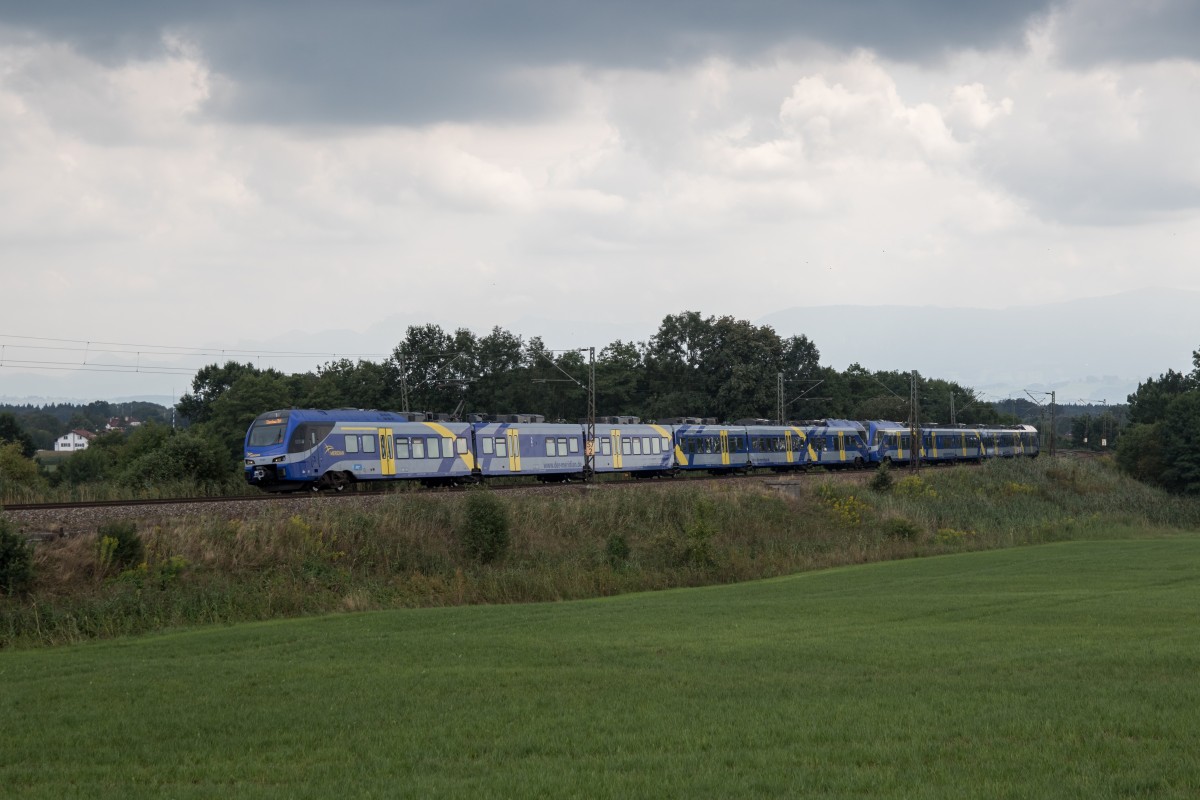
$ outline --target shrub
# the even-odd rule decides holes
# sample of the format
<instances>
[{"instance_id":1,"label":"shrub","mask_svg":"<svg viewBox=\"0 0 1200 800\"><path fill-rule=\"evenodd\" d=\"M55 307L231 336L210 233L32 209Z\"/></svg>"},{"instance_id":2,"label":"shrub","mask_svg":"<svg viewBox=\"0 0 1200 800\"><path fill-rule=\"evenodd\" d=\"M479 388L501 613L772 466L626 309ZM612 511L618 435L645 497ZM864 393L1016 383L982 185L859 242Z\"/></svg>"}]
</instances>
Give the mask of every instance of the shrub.
<instances>
[{"instance_id":1,"label":"shrub","mask_svg":"<svg viewBox=\"0 0 1200 800\"><path fill-rule=\"evenodd\" d=\"M32 548L22 535L14 529L7 519L0 517L0 594L12 595L25 592L32 585L33 571Z\"/></svg>"},{"instance_id":2,"label":"shrub","mask_svg":"<svg viewBox=\"0 0 1200 800\"><path fill-rule=\"evenodd\" d=\"M506 507L499 498L484 489L468 493L463 520L459 530L460 541L467 555L481 563L487 564L499 559L507 552L510 543L509 520Z\"/></svg>"},{"instance_id":3,"label":"shrub","mask_svg":"<svg viewBox=\"0 0 1200 800\"><path fill-rule=\"evenodd\" d=\"M868 487L872 490L881 493L889 491L893 487L894 480L891 475L889 466L884 462L877 469L868 483Z\"/></svg>"},{"instance_id":4,"label":"shrub","mask_svg":"<svg viewBox=\"0 0 1200 800\"><path fill-rule=\"evenodd\" d=\"M97 540L98 564L101 572L107 572L110 567L125 569L138 565L145 559L145 547L134 523L126 521L115 521L99 526Z\"/></svg>"}]
</instances>

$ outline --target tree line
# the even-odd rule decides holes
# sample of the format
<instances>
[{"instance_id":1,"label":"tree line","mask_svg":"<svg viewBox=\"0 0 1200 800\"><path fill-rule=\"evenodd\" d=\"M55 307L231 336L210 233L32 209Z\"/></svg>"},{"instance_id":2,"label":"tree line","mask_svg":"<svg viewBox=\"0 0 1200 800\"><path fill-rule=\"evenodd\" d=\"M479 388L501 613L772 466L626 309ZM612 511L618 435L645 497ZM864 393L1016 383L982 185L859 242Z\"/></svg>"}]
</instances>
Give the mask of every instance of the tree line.
<instances>
[{"instance_id":1,"label":"tree line","mask_svg":"<svg viewBox=\"0 0 1200 800\"><path fill-rule=\"evenodd\" d=\"M430 411L457 414L461 419L472 413L536 413L552 421L580 421L588 414L589 352L549 350L541 337L525 338L497 326L482 336L460 327L452 332L430 323L409 327L391 355L380 362L333 360L310 372L292 374L235 361L200 368L176 409L182 431L152 423L127 436L103 435L45 479L76 484L111 480L141 486L166 473L176 479L215 481L222 475L237 477L245 431L256 416L268 410L296 407ZM648 421L690 415L730 422L742 419L776 419L781 380L786 420L833 418L906 420L909 416L910 372L868 370L856 363L841 371L820 365L818 347L804 335L782 337L773 329L729 316L714 317L688 311L666 317L648 342L616 341L594 351L596 411L599 416L636 416ZM955 382L917 376L920 420L950 422L952 403L959 423L998 422L1002 416L969 388Z\"/></svg>"},{"instance_id":2,"label":"tree line","mask_svg":"<svg viewBox=\"0 0 1200 800\"><path fill-rule=\"evenodd\" d=\"M1117 460L1120 467L1135 478L1177 493L1200 494L1200 349L1193 352L1193 369L1189 374L1170 370L1156 378L1150 378L1139 384L1135 393L1129 396L1130 427L1123 434L1117 452Z\"/></svg>"}]
</instances>

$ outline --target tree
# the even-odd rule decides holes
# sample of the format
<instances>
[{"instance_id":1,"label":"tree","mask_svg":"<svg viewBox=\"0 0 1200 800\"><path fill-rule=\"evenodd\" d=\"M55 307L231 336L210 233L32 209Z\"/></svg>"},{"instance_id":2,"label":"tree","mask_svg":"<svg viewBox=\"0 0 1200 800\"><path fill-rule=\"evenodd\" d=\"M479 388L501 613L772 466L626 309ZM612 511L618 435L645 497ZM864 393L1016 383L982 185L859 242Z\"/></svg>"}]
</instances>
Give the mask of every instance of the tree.
<instances>
[{"instance_id":1,"label":"tree","mask_svg":"<svg viewBox=\"0 0 1200 800\"><path fill-rule=\"evenodd\" d=\"M0 496L7 494L14 490L30 490L40 488L43 483L38 464L24 455L21 445L14 442L0 443Z\"/></svg>"},{"instance_id":2,"label":"tree","mask_svg":"<svg viewBox=\"0 0 1200 800\"><path fill-rule=\"evenodd\" d=\"M1130 412L1130 420L1132 424L1152 424L1162 419L1171 400L1178 395L1195 390L1200 383L1200 365L1197 371L1188 376L1170 369L1157 379L1150 378L1138 385L1138 389L1128 397Z\"/></svg>"},{"instance_id":3,"label":"tree","mask_svg":"<svg viewBox=\"0 0 1200 800\"><path fill-rule=\"evenodd\" d=\"M1162 454L1165 465L1160 480L1169 491L1192 494L1200 493L1200 390L1193 390L1173 398L1166 407L1159 431L1163 441Z\"/></svg>"},{"instance_id":4,"label":"tree","mask_svg":"<svg viewBox=\"0 0 1200 800\"><path fill-rule=\"evenodd\" d=\"M292 407L288 380L274 369L261 372L244 373L213 401L206 412L206 421L199 426L202 432L223 444L231 459L240 462L246 431L257 416L265 411Z\"/></svg>"},{"instance_id":5,"label":"tree","mask_svg":"<svg viewBox=\"0 0 1200 800\"><path fill-rule=\"evenodd\" d=\"M37 449L33 440L25 431L14 415L6 412L0 414L0 443L10 443L18 445L23 456L31 459L36 453Z\"/></svg>"},{"instance_id":6,"label":"tree","mask_svg":"<svg viewBox=\"0 0 1200 800\"><path fill-rule=\"evenodd\" d=\"M203 367L195 375L192 382L192 392L181 397L176 407L180 414L192 422L207 422L211 417L213 404L234 386L239 379L249 376L258 375L260 371L250 363L244 364L229 360L223 367L215 364ZM273 369L265 372L281 377L283 376Z\"/></svg>"}]
</instances>

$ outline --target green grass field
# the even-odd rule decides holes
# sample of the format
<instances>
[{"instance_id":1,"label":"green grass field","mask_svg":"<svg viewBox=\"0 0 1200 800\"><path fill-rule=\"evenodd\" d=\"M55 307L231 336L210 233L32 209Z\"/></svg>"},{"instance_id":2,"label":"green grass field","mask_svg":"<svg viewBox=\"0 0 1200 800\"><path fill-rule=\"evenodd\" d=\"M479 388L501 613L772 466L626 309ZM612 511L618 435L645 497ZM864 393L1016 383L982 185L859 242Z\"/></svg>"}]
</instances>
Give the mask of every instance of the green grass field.
<instances>
[{"instance_id":1,"label":"green grass field","mask_svg":"<svg viewBox=\"0 0 1200 800\"><path fill-rule=\"evenodd\" d=\"M1200 536L1064 543L843 568L754 583L551 604L406 610L251 624L40 650L0 652L0 795L15 797L745 797L1049 798L1196 797L1200 784Z\"/></svg>"}]
</instances>

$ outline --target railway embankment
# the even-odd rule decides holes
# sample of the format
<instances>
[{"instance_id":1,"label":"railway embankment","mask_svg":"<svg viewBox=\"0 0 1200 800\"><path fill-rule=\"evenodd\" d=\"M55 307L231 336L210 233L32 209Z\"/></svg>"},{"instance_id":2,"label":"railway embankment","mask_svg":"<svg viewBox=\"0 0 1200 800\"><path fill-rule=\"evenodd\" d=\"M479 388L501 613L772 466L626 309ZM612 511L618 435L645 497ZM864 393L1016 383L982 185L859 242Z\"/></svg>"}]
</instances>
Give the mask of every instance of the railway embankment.
<instances>
[{"instance_id":1,"label":"railway embankment","mask_svg":"<svg viewBox=\"0 0 1200 800\"><path fill-rule=\"evenodd\" d=\"M35 523L48 529L32 546L29 580L19 590L0 597L0 647L51 645L183 627L326 613L423 606L557 601L638 591L741 581L841 565L1079 538L1161 535L1200 528L1200 503L1161 493L1126 479L1104 462L1044 458L990 463L976 469L925 469L917 476L897 469L884 479L872 474L750 481L652 482L609 491L602 487L569 485L549 491L400 493L347 499L312 497L296 502L233 502L129 509L45 510L74 516ZM19 523L6 513L1 524L14 536Z\"/></svg>"}]
</instances>

